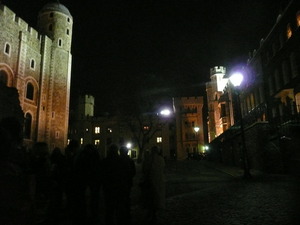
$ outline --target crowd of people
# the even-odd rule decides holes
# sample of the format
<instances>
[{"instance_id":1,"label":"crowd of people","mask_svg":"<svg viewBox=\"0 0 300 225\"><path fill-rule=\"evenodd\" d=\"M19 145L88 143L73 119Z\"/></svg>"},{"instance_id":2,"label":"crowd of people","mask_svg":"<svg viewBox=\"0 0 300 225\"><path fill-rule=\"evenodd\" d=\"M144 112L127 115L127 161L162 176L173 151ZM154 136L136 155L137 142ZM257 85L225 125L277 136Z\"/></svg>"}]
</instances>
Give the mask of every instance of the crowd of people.
<instances>
[{"instance_id":1,"label":"crowd of people","mask_svg":"<svg viewBox=\"0 0 300 225\"><path fill-rule=\"evenodd\" d=\"M131 224L131 204L130 197L133 184L133 179L136 174L136 164L128 155L128 150L125 146L112 144L109 147L105 158L101 158L97 148L93 145L89 144L82 146L75 140L71 141L64 151L55 147L51 152L46 142L36 142L31 149L27 150L22 147L22 126L12 118L6 118L0 122L0 224L6 225L21 224L56 224L65 217L72 225L97 224L102 220L108 225L112 224ZM142 166L143 178L140 183L142 203L147 212L147 220L150 224L155 222L157 210L164 208L165 189L163 173L164 167L164 160L157 147L153 147L150 151L146 151ZM99 218L99 206L100 194L103 194L105 212L103 213L105 218Z\"/></svg>"}]
</instances>

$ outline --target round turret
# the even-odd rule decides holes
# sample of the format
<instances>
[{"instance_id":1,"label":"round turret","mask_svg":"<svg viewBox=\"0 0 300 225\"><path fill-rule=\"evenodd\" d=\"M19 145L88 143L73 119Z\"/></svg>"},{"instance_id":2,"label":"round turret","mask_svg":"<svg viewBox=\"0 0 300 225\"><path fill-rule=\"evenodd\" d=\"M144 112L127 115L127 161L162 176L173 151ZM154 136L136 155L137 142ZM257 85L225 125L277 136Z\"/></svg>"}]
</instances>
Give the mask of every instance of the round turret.
<instances>
[{"instance_id":1,"label":"round turret","mask_svg":"<svg viewBox=\"0 0 300 225\"><path fill-rule=\"evenodd\" d=\"M38 29L41 33L50 37L53 41L53 47L61 48L67 51L70 51L71 45L72 34L73 18L68 9L62 4L58 2L52 2L47 4L39 11L38 18Z\"/></svg>"},{"instance_id":2,"label":"round turret","mask_svg":"<svg viewBox=\"0 0 300 225\"><path fill-rule=\"evenodd\" d=\"M47 3L40 11L39 13L41 14L45 12L49 12L53 11L60 12L64 14L70 16L68 17L72 17L68 9L62 4L58 2L50 2L52 3Z\"/></svg>"}]
</instances>

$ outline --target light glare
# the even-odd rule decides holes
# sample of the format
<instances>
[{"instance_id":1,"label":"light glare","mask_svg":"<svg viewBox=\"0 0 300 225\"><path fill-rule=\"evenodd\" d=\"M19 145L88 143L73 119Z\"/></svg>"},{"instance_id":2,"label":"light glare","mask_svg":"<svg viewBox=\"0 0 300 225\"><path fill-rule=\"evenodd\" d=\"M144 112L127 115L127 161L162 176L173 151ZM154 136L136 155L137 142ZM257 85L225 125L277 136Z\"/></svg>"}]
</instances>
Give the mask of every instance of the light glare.
<instances>
[{"instance_id":1,"label":"light glare","mask_svg":"<svg viewBox=\"0 0 300 225\"><path fill-rule=\"evenodd\" d=\"M237 73L232 74L229 79L230 79L230 81L233 85L235 87L241 86L239 85L242 83L243 79L243 74L239 72L235 72Z\"/></svg>"},{"instance_id":2,"label":"light glare","mask_svg":"<svg viewBox=\"0 0 300 225\"><path fill-rule=\"evenodd\" d=\"M171 112L169 109L165 109L161 111L160 114L164 116L168 116L172 113Z\"/></svg>"}]
</instances>

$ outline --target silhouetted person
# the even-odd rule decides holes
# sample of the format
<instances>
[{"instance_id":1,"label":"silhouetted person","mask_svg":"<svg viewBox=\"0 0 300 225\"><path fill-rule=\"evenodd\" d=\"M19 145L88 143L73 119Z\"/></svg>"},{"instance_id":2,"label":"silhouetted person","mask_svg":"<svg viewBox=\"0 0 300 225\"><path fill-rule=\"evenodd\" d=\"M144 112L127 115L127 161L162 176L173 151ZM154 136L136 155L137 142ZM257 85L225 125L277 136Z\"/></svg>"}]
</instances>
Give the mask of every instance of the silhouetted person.
<instances>
[{"instance_id":1,"label":"silhouetted person","mask_svg":"<svg viewBox=\"0 0 300 225\"><path fill-rule=\"evenodd\" d=\"M147 211L147 217L145 222L150 224L154 224L157 218L157 213L161 211L165 208L165 183L164 172L165 162L158 147L154 145L150 150L150 152L146 153L142 166L143 178L145 182L145 187L141 189L144 202L143 203Z\"/></svg>"},{"instance_id":2,"label":"silhouetted person","mask_svg":"<svg viewBox=\"0 0 300 225\"><path fill-rule=\"evenodd\" d=\"M75 160L79 152L80 146L78 141L76 140L71 140L65 150L66 165L66 169L65 173L66 173L65 185L65 189L67 200L67 210L71 220L73 220L74 215L76 214L75 209L75 199L76 195L75 190L75 183L74 168Z\"/></svg>"},{"instance_id":3,"label":"silhouetted person","mask_svg":"<svg viewBox=\"0 0 300 225\"><path fill-rule=\"evenodd\" d=\"M79 154L74 166L75 178L76 178L75 183L77 190L76 194L77 204L76 202L77 222L79 224L84 224L89 219L87 213L90 212L92 222L97 222L99 214L99 201L100 195L99 195L101 183L101 165L100 156L95 146L91 144L87 144ZM86 199L86 193L89 189L90 194L89 199Z\"/></svg>"},{"instance_id":4,"label":"silhouetted person","mask_svg":"<svg viewBox=\"0 0 300 225\"><path fill-rule=\"evenodd\" d=\"M51 166L49 150L47 143L43 142L38 142L34 144L34 145L31 151L31 168L34 180L33 184L34 192L35 216L35 222L38 223L43 222L49 218L50 208L49 209L53 189L54 185L51 175Z\"/></svg>"},{"instance_id":5,"label":"silhouetted person","mask_svg":"<svg viewBox=\"0 0 300 225\"><path fill-rule=\"evenodd\" d=\"M32 204L31 203L29 191L28 178L24 166L26 164L23 152L22 146L22 127L16 118L11 117L9 118L3 118L0 122L0 224L11 225L21 225L30 224Z\"/></svg>"},{"instance_id":6,"label":"silhouetted person","mask_svg":"<svg viewBox=\"0 0 300 225\"><path fill-rule=\"evenodd\" d=\"M53 181L53 187L51 199L51 216L53 220L57 220L63 209L63 198L65 191L66 168L66 161L65 157L62 153L60 148L57 147L53 149L53 150L50 157L51 165L51 177Z\"/></svg>"},{"instance_id":7,"label":"silhouetted person","mask_svg":"<svg viewBox=\"0 0 300 225\"><path fill-rule=\"evenodd\" d=\"M120 225L125 223L122 217L122 213L121 208L125 198L128 191L128 180L126 177L125 172L126 168L120 157L118 153L118 145L112 144L109 148L107 153L107 157L103 161L103 188L105 200L105 219L106 225L113 225L117 224Z\"/></svg>"},{"instance_id":8,"label":"silhouetted person","mask_svg":"<svg viewBox=\"0 0 300 225\"><path fill-rule=\"evenodd\" d=\"M127 187L123 204L122 208L121 206L122 211L121 215L125 224L130 224L131 218L131 212L130 210L131 206L131 202L130 198L131 190L133 183L133 179L136 174L136 170L135 163L128 155L128 148L124 146L123 145L120 149L120 156L121 160L124 165L124 175L126 178L127 183L126 187Z\"/></svg>"}]
</instances>

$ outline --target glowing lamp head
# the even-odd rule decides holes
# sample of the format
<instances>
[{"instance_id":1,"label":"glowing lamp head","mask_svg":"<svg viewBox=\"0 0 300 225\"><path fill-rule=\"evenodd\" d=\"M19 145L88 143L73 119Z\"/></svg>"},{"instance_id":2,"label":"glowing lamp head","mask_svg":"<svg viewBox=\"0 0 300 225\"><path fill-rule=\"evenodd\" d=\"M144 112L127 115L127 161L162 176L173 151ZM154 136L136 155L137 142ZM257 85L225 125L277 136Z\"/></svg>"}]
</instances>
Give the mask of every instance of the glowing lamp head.
<instances>
[{"instance_id":1,"label":"glowing lamp head","mask_svg":"<svg viewBox=\"0 0 300 225\"><path fill-rule=\"evenodd\" d=\"M169 116L171 113L172 112L168 109L164 109L159 113L163 116Z\"/></svg>"},{"instance_id":2,"label":"glowing lamp head","mask_svg":"<svg viewBox=\"0 0 300 225\"><path fill-rule=\"evenodd\" d=\"M130 142L126 144L126 146L129 150L132 146L132 145Z\"/></svg>"},{"instance_id":3,"label":"glowing lamp head","mask_svg":"<svg viewBox=\"0 0 300 225\"><path fill-rule=\"evenodd\" d=\"M201 129L198 127L194 127L194 131L197 132Z\"/></svg>"},{"instance_id":4,"label":"glowing lamp head","mask_svg":"<svg viewBox=\"0 0 300 225\"><path fill-rule=\"evenodd\" d=\"M233 74L232 74L229 79L231 83L232 83L234 87L239 87L241 84L243 80L243 78L244 78L242 73L238 72L237 72Z\"/></svg>"}]
</instances>

